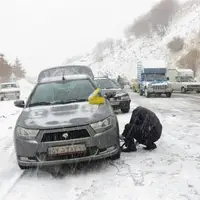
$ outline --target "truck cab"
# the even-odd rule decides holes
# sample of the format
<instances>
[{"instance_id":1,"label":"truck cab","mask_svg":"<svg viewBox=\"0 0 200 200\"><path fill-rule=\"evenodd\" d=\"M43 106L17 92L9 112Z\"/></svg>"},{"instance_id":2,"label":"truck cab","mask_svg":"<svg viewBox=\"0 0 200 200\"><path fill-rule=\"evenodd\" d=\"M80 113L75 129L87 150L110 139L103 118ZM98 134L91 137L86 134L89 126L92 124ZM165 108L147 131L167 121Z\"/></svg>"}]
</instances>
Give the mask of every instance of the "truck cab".
<instances>
[{"instance_id":1,"label":"truck cab","mask_svg":"<svg viewBox=\"0 0 200 200\"><path fill-rule=\"evenodd\" d=\"M171 97L173 90L170 85L166 76L166 67L162 66L154 66L150 65L150 66L139 63L139 64L137 67L137 72L139 83L139 93L141 96L144 95L147 97L150 97L150 95L160 96L164 93L167 97Z\"/></svg>"}]
</instances>

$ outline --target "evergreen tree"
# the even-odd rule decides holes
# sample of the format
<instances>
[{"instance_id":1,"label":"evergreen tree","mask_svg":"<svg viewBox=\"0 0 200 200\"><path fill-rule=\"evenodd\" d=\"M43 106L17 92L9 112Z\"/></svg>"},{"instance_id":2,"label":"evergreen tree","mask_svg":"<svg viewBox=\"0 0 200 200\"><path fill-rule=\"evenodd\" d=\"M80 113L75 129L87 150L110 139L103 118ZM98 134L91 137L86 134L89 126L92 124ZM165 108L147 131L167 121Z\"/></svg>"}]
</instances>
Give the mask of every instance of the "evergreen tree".
<instances>
[{"instance_id":1,"label":"evergreen tree","mask_svg":"<svg viewBox=\"0 0 200 200\"><path fill-rule=\"evenodd\" d=\"M20 61L17 57L15 61L14 62L14 63L12 67L12 71L15 75L16 77L20 78L24 78L26 73L26 71L24 70Z\"/></svg>"}]
</instances>

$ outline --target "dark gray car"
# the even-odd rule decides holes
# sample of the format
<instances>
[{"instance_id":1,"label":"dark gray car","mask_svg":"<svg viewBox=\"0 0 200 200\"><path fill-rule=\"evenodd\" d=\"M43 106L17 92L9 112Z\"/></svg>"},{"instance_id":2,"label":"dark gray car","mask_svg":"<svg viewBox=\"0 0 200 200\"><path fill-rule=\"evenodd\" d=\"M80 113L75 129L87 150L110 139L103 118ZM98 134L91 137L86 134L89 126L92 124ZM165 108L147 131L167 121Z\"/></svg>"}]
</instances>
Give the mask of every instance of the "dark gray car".
<instances>
[{"instance_id":1,"label":"dark gray car","mask_svg":"<svg viewBox=\"0 0 200 200\"><path fill-rule=\"evenodd\" d=\"M122 109L120 110L124 113L128 113L130 109L130 104L131 100L128 93L123 89L121 88L119 84L112 79L106 78L95 78L95 81L98 87L100 87L101 90L103 95L104 95L107 93L113 93L112 97L109 99L112 107L115 109Z\"/></svg>"},{"instance_id":2,"label":"dark gray car","mask_svg":"<svg viewBox=\"0 0 200 200\"><path fill-rule=\"evenodd\" d=\"M14 131L14 141L18 164L21 169L25 169L32 166L61 164L95 160L107 158L118 159L120 156L119 132L118 121L108 100L105 100L105 104L95 105L89 104L88 97L96 88L96 86L92 80L86 75L71 75L62 80L62 77L56 77L46 78L37 83L26 103L21 100L15 101L15 106L23 108L23 110L18 119Z\"/></svg>"}]
</instances>

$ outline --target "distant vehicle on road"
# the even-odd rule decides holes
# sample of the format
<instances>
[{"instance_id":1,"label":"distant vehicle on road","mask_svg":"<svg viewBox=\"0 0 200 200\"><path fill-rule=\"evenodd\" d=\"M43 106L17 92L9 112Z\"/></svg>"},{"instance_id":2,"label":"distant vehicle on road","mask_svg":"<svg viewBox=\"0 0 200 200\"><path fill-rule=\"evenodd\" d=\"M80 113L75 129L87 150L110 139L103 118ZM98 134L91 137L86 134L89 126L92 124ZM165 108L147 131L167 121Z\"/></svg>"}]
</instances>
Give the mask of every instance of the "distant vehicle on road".
<instances>
[{"instance_id":1,"label":"distant vehicle on road","mask_svg":"<svg viewBox=\"0 0 200 200\"><path fill-rule=\"evenodd\" d=\"M177 69L171 68L170 67L167 71L167 75L174 91L178 92L185 93L189 91L195 91L196 93L200 93L200 82L195 81L194 77L194 73L193 70L189 69L183 69L175 68Z\"/></svg>"},{"instance_id":2,"label":"distant vehicle on road","mask_svg":"<svg viewBox=\"0 0 200 200\"><path fill-rule=\"evenodd\" d=\"M131 100L128 93L123 89L121 87L117 82L112 79L106 78L96 77L94 79L97 85L101 90L101 93L104 95L106 95L106 93L111 92L115 94L109 99L112 106L115 110L120 108L123 113L128 113L130 109L130 104Z\"/></svg>"},{"instance_id":3,"label":"distant vehicle on road","mask_svg":"<svg viewBox=\"0 0 200 200\"><path fill-rule=\"evenodd\" d=\"M69 76L63 76L44 78L39 82L36 85L32 91L26 103L24 101L20 100L14 102L15 106L23 109L16 123L14 131L14 138L15 150L19 167L22 169L26 169L35 166L47 166L81 162L108 158L115 159L121 158L120 157L119 127L117 118L108 100L103 98L96 85L90 77L86 75L73 75ZM94 100L92 97L94 94Z\"/></svg>"},{"instance_id":4,"label":"distant vehicle on road","mask_svg":"<svg viewBox=\"0 0 200 200\"><path fill-rule=\"evenodd\" d=\"M138 80L137 79L133 79L131 82L131 88L134 92L138 93L139 91L139 87Z\"/></svg>"},{"instance_id":5,"label":"distant vehicle on road","mask_svg":"<svg viewBox=\"0 0 200 200\"><path fill-rule=\"evenodd\" d=\"M118 76L117 81L119 85L121 85L122 88L128 87L129 89L131 86L129 80L125 77Z\"/></svg>"},{"instance_id":6,"label":"distant vehicle on road","mask_svg":"<svg viewBox=\"0 0 200 200\"><path fill-rule=\"evenodd\" d=\"M137 77L139 84L139 93L142 97L143 93L147 98L151 96L152 95L160 96L163 94L164 94L169 98L171 97L173 90L166 76L166 72L167 70L166 66L162 62L155 60L156 61L138 62L137 67Z\"/></svg>"},{"instance_id":7,"label":"distant vehicle on road","mask_svg":"<svg viewBox=\"0 0 200 200\"><path fill-rule=\"evenodd\" d=\"M1 83L0 86L0 101L11 100L21 99L20 98L20 89L19 85L15 82L4 82L6 83Z\"/></svg>"}]
</instances>

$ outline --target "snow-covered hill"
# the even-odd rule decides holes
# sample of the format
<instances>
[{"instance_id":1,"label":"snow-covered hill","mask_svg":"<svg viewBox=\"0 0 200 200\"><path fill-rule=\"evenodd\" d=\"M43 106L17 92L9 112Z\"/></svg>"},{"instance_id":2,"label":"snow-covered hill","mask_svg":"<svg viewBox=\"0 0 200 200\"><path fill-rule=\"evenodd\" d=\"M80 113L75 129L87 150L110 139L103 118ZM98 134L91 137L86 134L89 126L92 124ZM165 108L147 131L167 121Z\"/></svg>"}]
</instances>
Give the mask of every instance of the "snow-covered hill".
<instances>
[{"instance_id":1,"label":"snow-covered hill","mask_svg":"<svg viewBox=\"0 0 200 200\"><path fill-rule=\"evenodd\" d=\"M90 65L97 76L103 73L107 73L115 78L119 74L123 74L131 79L136 77L136 62L148 59L162 59L169 65L173 66L176 60L183 54L187 53L192 44L192 39L194 39L199 32L200 16L200 1L193 0L184 4L178 11L175 15L170 23L166 33L164 37L160 37L155 35L151 38L141 38L137 39L132 36L131 38L120 40L122 41L116 43L112 52L104 52L104 56L103 61L96 61L95 53L88 54L79 60L72 63L76 64L83 64ZM184 49L180 52L176 54L171 54L167 48L167 43L177 36L183 37L185 41L185 45Z\"/></svg>"}]
</instances>

